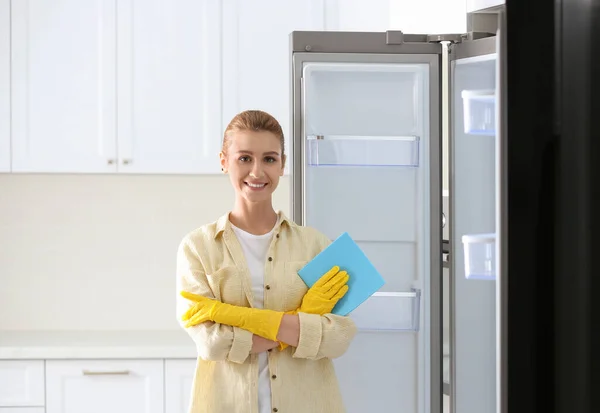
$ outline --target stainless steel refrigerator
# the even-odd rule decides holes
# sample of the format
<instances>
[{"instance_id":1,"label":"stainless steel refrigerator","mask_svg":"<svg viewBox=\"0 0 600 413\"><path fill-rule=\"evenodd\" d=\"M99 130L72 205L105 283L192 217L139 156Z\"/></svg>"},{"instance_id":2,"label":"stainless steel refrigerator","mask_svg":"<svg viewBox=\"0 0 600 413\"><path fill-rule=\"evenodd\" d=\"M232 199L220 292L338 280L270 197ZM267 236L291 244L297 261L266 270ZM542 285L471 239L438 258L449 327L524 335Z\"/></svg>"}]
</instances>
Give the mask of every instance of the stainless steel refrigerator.
<instances>
[{"instance_id":1,"label":"stainless steel refrigerator","mask_svg":"<svg viewBox=\"0 0 600 413\"><path fill-rule=\"evenodd\" d=\"M346 355L334 361L348 412L395 411L406 413L441 412L445 392L455 413L495 413L501 394L499 375L502 371L501 314L504 244L505 206L503 202L504 168L503 159L503 10L494 14L494 31L449 35L416 35L393 31L378 33L352 32L292 32L291 37L292 108L292 218L299 224L315 227L332 239L347 231L370 258L387 282L383 288L351 314L360 330ZM447 221L450 229L450 324L443 325L442 260L442 139L445 113L449 120L450 209Z\"/></svg>"},{"instance_id":2,"label":"stainless steel refrigerator","mask_svg":"<svg viewBox=\"0 0 600 413\"><path fill-rule=\"evenodd\" d=\"M598 116L600 105L599 60L593 40L600 34L600 0L512 1L468 0L467 35L411 35L398 32L376 33L298 32L291 33L291 72L292 216L296 222L318 228L333 239L346 230L357 240L387 281L381 291L352 314L360 330L346 355L334 361L348 413L377 411L411 413L441 412L443 398L454 413L506 413L514 411L596 412L600 393L594 391L599 342L591 332L597 328L596 251L600 250L599 189L600 174ZM445 227L442 231L442 133L448 132L449 206ZM444 289L442 251L449 252L448 288ZM443 308L448 308L448 323L444 322Z\"/></svg>"}]
</instances>

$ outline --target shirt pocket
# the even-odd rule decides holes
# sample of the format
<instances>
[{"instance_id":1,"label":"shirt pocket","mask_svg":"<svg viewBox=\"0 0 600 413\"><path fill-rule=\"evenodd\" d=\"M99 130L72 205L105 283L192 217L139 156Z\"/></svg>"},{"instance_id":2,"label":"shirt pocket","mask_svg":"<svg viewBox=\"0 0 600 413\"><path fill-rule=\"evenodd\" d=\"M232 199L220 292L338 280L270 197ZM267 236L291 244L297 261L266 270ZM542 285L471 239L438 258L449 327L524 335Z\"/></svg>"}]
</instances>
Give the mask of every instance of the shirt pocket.
<instances>
[{"instance_id":1,"label":"shirt pocket","mask_svg":"<svg viewBox=\"0 0 600 413\"><path fill-rule=\"evenodd\" d=\"M304 267L309 261L291 261L285 263L284 268L285 284L284 305L285 311L290 311L298 309L300 307L302 300L309 288L298 274L298 271Z\"/></svg>"},{"instance_id":2,"label":"shirt pocket","mask_svg":"<svg viewBox=\"0 0 600 413\"><path fill-rule=\"evenodd\" d=\"M220 268L211 274L207 275L208 283L216 299L224 303L225 303L237 306L247 306L248 304L244 291L242 273L236 266L226 266Z\"/></svg>"}]
</instances>

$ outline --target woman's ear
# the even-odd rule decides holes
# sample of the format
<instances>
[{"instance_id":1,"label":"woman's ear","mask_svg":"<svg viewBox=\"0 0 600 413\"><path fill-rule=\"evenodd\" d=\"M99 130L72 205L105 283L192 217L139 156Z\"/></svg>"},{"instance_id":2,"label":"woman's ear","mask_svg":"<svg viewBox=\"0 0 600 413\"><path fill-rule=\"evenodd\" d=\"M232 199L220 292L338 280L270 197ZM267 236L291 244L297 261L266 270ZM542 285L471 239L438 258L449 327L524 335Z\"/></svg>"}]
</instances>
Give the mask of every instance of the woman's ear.
<instances>
[{"instance_id":1,"label":"woman's ear","mask_svg":"<svg viewBox=\"0 0 600 413\"><path fill-rule=\"evenodd\" d=\"M220 163L222 172L226 173L228 168L226 167L228 166L227 159L226 155L222 152L220 152L219 155L220 159Z\"/></svg>"}]
</instances>

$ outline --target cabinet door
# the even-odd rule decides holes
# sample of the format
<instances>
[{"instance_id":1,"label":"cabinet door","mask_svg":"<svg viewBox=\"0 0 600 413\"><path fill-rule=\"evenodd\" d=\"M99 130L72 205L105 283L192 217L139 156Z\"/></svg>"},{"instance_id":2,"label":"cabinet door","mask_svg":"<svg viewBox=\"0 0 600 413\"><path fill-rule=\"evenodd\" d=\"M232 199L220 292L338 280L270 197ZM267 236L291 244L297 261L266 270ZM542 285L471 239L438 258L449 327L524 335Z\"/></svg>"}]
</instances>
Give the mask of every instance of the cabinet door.
<instances>
[{"instance_id":1,"label":"cabinet door","mask_svg":"<svg viewBox=\"0 0 600 413\"><path fill-rule=\"evenodd\" d=\"M42 360L0 360L0 407L11 407L40 406L44 406L44 363Z\"/></svg>"},{"instance_id":2,"label":"cabinet door","mask_svg":"<svg viewBox=\"0 0 600 413\"><path fill-rule=\"evenodd\" d=\"M183 360L165 360L165 404L166 408L165 413L184 413L188 411L190 403L190 398L192 390L192 385L194 377L196 365L196 360L192 359L187 359Z\"/></svg>"},{"instance_id":3,"label":"cabinet door","mask_svg":"<svg viewBox=\"0 0 600 413\"><path fill-rule=\"evenodd\" d=\"M10 0L0 0L0 173L10 171L11 164L10 143Z\"/></svg>"},{"instance_id":4,"label":"cabinet door","mask_svg":"<svg viewBox=\"0 0 600 413\"><path fill-rule=\"evenodd\" d=\"M218 158L221 136L220 124L221 114L221 85L220 2L211 0L146 0L142 1L124 0L118 2L118 125L119 173L221 173Z\"/></svg>"},{"instance_id":5,"label":"cabinet door","mask_svg":"<svg viewBox=\"0 0 600 413\"><path fill-rule=\"evenodd\" d=\"M46 384L47 388L46 413L163 413L164 388L163 371L163 360L49 360L46 364Z\"/></svg>"},{"instance_id":6,"label":"cabinet door","mask_svg":"<svg viewBox=\"0 0 600 413\"><path fill-rule=\"evenodd\" d=\"M11 18L12 105L12 138L13 172L110 172L116 170L115 99L116 86L115 73L116 54L115 47L115 2L108 0L22 0L12 2Z\"/></svg>"},{"instance_id":7,"label":"cabinet door","mask_svg":"<svg viewBox=\"0 0 600 413\"><path fill-rule=\"evenodd\" d=\"M290 103L289 34L296 30L325 30L324 0L255 0L251 1L239 0L223 0L223 131L234 115L247 109L260 109L272 114L280 123L287 139L289 135L289 119Z\"/></svg>"}]
</instances>

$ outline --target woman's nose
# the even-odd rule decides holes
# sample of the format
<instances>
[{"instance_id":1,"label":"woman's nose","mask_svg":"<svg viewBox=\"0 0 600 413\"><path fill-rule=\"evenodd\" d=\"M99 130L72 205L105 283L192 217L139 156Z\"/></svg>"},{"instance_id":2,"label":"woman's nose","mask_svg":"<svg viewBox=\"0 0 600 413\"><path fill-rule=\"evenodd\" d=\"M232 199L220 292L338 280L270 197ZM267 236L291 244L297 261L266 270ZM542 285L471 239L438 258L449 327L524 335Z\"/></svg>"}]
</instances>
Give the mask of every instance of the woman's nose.
<instances>
[{"instance_id":1,"label":"woman's nose","mask_svg":"<svg viewBox=\"0 0 600 413\"><path fill-rule=\"evenodd\" d=\"M263 174L262 167L261 169L260 163L256 162L253 166L250 175L251 173L251 176L258 179L258 178L262 178Z\"/></svg>"}]
</instances>

